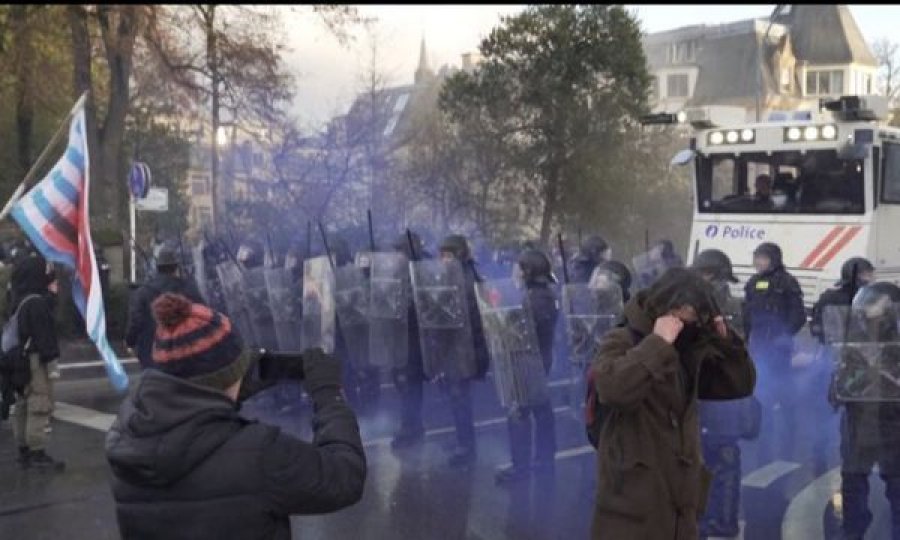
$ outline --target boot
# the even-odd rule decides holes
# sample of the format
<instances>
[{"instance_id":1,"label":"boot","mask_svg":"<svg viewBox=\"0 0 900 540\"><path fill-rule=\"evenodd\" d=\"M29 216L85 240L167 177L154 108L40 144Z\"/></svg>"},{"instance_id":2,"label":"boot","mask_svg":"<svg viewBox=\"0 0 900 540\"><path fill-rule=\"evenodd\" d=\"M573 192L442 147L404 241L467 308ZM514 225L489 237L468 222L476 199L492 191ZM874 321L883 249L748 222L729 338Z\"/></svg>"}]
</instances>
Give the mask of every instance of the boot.
<instances>
[{"instance_id":1,"label":"boot","mask_svg":"<svg viewBox=\"0 0 900 540\"><path fill-rule=\"evenodd\" d=\"M30 467L39 470L54 472L63 472L65 469L65 462L54 460L42 450L30 451L29 461Z\"/></svg>"},{"instance_id":2,"label":"boot","mask_svg":"<svg viewBox=\"0 0 900 540\"><path fill-rule=\"evenodd\" d=\"M26 446L20 446L18 449L19 454L17 458L17 462L23 469L27 469L30 465L30 449Z\"/></svg>"},{"instance_id":3,"label":"boot","mask_svg":"<svg viewBox=\"0 0 900 540\"><path fill-rule=\"evenodd\" d=\"M392 449L397 450L408 448L416 445L420 443L424 440L425 433L424 428L420 427L414 429L406 428L401 428L395 436L391 443Z\"/></svg>"},{"instance_id":4,"label":"boot","mask_svg":"<svg viewBox=\"0 0 900 540\"><path fill-rule=\"evenodd\" d=\"M513 484L528 479L530 476L530 470L527 468L518 467L514 465L509 465L497 469L495 476L495 484L502 486Z\"/></svg>"}]
</instances>

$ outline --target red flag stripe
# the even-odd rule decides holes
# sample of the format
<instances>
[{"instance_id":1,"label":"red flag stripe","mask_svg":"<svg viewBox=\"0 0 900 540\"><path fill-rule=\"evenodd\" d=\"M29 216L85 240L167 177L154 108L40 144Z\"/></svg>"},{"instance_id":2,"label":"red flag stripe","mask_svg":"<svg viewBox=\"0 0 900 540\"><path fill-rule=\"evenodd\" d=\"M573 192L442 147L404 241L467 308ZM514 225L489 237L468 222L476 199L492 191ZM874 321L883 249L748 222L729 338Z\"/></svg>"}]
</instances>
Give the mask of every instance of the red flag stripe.
<instances>
[{"instance_id":1,"label":"red flag stripe","mask_svg":"<svg viewBox=\"0 0 900 540\"><path fill-rule=\"evenodd\" d=\"M849 229L846 232L834 246L819 259L814 266L814 268L821 270L851 241L855 238L862 228L860 225Z\"/></svg>"},{"instance_id":2,"label":"red flag stripe","mask_svg":"<svg viewBox=\"0 0 900 540\"><path fill-rule=\"evenodd\" d=\"M843 226L835 226L809 254L800 265L800 268L811 268L813 263L821 254L838 236L846 228Z\"/></svg>"}]
</instances>

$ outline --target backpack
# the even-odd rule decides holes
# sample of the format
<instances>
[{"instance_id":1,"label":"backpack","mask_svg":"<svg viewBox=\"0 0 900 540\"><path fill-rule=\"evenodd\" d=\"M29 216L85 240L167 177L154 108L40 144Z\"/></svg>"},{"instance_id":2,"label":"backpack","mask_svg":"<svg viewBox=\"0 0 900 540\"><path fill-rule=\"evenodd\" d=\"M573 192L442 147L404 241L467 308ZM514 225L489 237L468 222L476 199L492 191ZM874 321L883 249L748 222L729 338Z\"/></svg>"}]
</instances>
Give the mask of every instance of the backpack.
<instances>
[{"instance_id":1,"label":"backpack","mask_svg":"<svg viewBox=\"0 0 900 540\"><path fill-rule=\"evenodd\" d=\"M18 319L21 308L30 300L34 298L41 298L37 293L25 297L17 308L15 312L3 326L0 338L0 375L4 380L3 386L10 386L14 391L19 391L29 384L31 372L27 356L25 352L30 342L30 338L24 345L20 341Z\"/></svg>"},{"instance_id":2,"label":"backpack","mask_svg":"<svg viewBox=\"0 0 900 540\"><path fill-rule=\"evenodd\" d=\"M587 383L585 403L585 425L587 438L592 446L596 449L599 447L599 440L606 420L609 416L608 408L600 403L596 393L595 374L591 366L587 367L586 379ZM633 346L637 345L643 337L640 333L633 329L628 327L632 338Z\"/></svg>"}]
</instances>

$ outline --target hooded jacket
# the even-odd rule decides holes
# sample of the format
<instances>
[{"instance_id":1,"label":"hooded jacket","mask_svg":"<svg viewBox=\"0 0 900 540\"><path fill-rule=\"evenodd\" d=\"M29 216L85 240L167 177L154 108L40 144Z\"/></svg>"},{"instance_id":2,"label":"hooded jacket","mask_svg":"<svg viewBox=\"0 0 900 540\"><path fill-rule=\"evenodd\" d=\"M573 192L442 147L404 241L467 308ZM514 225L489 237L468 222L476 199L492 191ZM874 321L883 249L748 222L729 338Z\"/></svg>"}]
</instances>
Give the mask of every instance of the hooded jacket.
<instances>
[{"instance_id":1,"label":"hooded jacket","mask_svg":"<svg viewBox=\"0 0 900 540\"><path fill-rule=\"evenodd\" d=\"M47 363L59 357L59 347L48 287L51 280L46 271L47 267L45 258L35 255L21 258L14 266L11 278L11 304L9 308L9 316L13 315L22 303L18 315L19 343L29 343L26 353L37 353L43 363ZM30 299L22 305L24 299L37 294L37 298Z\"/></svg>"},{"instance_id":2,"label":"hooded jacket","mask_svg":"<svg viewBox=\"0 0 900 540\"><path fill-rule=\"evenodd\" d=\"M777 245L770 243L762 243L755 252L767 255L771 261L769 270L755 275L749 279L745 287L745 303L744 314L745 334L752 345L757 340L770 343L788 342L790 338L798 333L806 323L806 312L804 307L802 290L797 280L784 267L781 250Z\"/></svg>"},{"instance_id":3,"label":"hooded jacket","mask_svg":"<svg viewBox=\"0 0 900 540\"><path fill-rule=\"evenodd\" d=\"M289 515L328 513L353 504L361 498L366 474L366 462L355 417L341 399L320 400L313 422L315 437L311 444L282 433L278 428L241 419L233 402L225 394L155 370L146 370L124 404L106 439L106 452L113 474L112 487L121 535L126 539L198 540L203 539L291 539Z\"/></svg>"},{"instance_id":4,"label":"hooded jacket","mask_svg":"<svg viewBox=\"0 0 900 540\"><path fill-rule=\"evenodd\" d=\"M598 484L592 536L595 540L692 540L698 537L697 521L705 509L710 477L701 460L697 399L735 399L752 395L757 374L742 341L732 329L726 339L705 330L682 352L653 333L654 322L660 310L649 305L650 289L640 292L625 307L626 327L613 330L604 337L593 365L598 400L610 410L601 432L598 450Z\"/></svg>"}]
</instances>

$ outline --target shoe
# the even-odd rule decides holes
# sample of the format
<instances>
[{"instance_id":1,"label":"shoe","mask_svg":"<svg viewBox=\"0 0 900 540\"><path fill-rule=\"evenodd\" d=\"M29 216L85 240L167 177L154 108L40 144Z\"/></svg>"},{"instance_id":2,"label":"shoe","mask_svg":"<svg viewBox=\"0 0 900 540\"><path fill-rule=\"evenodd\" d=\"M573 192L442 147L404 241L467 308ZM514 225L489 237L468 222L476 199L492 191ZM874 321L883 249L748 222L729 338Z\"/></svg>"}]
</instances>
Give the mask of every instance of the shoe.
<instances>
[{"instance_id":1,"label":"shoe","mask_svg":"<svg viewBox=\"0 0 900 540\"><path fill-rule=\"evenodd\" d=\"M423 427L415 430L407 430L401 429L395 436L391 443L391 447L396 450L408 448L418 444L424 440L425 432Z\"/></svg>"},{"instance_id":2,"label":"shoe","mask_svg":"<svg viewBox=\"0 0 900 540\"><path fill-rule=\"evenodd\" d=\"M30 467L35 469L54 472L63 472L65 469L65 462L54 460L42 450L30 451L29 461Z\"/></svg>"},{"instance_id":3,"label":"shoe","mask_svg":"<svg viewBox=\"0 0 900 540\"><path fill-rule=\"evenodd\" d=\"M23 469L29 468L30 464L30 451L28 447L23 447L21 446L18 448L19 454L16 461Z\"/></svg>"},{"instance_id":4,"label":"shoe","mask_svg":"<svg viewBox=\"0 0 900 540\"><path fill-rule=\"evenodd\" d=\"M530 472L529 468L517 467L512 465L499 468L495 474L495 483L498 485L507 485L525 480L530 477Z\"/></svg>"},{"instance_id":5,"label":"shoe","mask_svg":"<svg viewBox=\"0 0 900 540\"><path fill-rule=\"evenodd\" d=\"M469 448L459 448L451 455L448 461L450 467L455 468L467 468L474 464L476 457L475 449Z\"/></svg>"}]
</instances>

